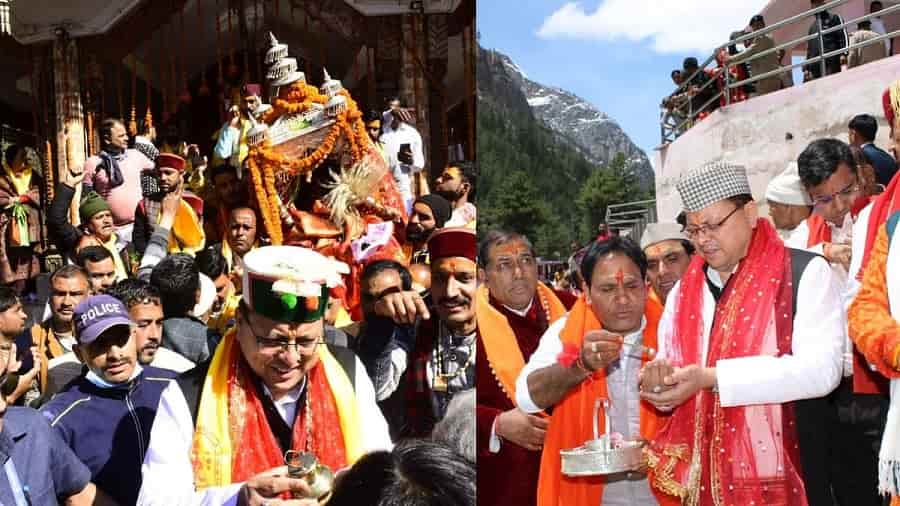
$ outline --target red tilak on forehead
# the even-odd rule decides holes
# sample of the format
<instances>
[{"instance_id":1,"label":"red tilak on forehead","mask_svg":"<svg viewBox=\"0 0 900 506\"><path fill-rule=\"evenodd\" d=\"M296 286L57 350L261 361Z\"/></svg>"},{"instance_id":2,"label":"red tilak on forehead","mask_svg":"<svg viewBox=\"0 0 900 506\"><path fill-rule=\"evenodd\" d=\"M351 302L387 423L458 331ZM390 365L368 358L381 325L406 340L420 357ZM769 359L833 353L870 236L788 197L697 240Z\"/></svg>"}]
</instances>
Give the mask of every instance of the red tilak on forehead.
<instances>
[{"instance_id":1,"label":"red tilak on forehead","mask_svg":"<svg viewBox=\"0 0 900 506\"><path fill-rule=\"evenodd\" d=\"M615 278L619 286L623 286L624 284L624 279L625 275L624 271L620 268L616 274Z\"/></svg>"}]
</instances>

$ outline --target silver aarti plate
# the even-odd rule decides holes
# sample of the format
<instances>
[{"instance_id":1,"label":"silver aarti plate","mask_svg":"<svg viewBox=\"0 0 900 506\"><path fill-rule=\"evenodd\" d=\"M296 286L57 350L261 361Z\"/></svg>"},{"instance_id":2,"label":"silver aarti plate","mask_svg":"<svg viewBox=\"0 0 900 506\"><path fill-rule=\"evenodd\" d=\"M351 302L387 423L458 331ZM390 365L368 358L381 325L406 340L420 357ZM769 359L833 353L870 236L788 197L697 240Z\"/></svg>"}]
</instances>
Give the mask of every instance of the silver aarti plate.
<instances>
[{"instance_id":1,"label":"silver aarti plate","mask_svg":"<svg viewBox=\"0 0 900 506\"><path fill-rule=\"evenodd\" d=\"M567 476L591 476L612 474L636 470L642 466L644 441L627 441L617 448L606 449L603 439L589 441L582 446L568 450L561 450L562 473Z\"/></svg>"},{"instance_id":2,"label":"silver aarti plate","mask_svg":"<svg viewBox=\"0 0 900 506\"><path fill-rule=\"evenodd\" d=\"M587 441L584 445L574 448L560 451L562 472L565 476L589 476L606 475L636 470L641 467L643 460L643 448L645 444L645 440L625 441L614 447L611 437L608 433L612 428L609 414L610 403L609 399L596 399L592 419L593 439ZM604 414L604 425L606 434L599 435L598 422L601 406Z\"/></svg>"}]
</instances>

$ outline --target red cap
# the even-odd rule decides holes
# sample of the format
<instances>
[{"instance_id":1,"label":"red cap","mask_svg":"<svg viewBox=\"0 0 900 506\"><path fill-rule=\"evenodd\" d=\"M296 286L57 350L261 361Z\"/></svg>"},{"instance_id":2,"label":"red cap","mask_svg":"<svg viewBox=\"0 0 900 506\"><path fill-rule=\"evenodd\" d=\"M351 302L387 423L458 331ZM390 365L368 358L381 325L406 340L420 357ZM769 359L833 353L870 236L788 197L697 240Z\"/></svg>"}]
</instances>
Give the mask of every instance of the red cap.
<instances>
[{"instance_id":1,"label":"red cap","mask_svg":"<svg viewBox=\"0 0 900 506\"><path fill-rule=\"evenodd\" d=\"M173 168L179 171L185 171L186 162L185 159L177 155L169 153L160 153L155 161L158 168L166 167L169 168Z\"/></svg>"},{"instance_id":2,"label":"red cap","mask_svg":"<svg viewBox=\"0 0 900 506\"><path fill-rule=\"evenodd\" d=\"M469 228L455 227L441 229L433 234L430 238L427 244L428 251L431 263L440 258L461 257L467 258L476 263L477 240L475 231Z\"/></svg>"},{"instance_id":3,"label":"red cap","mask_svg":"<svg viewBox=\"0 0 900 506\"><path fill-rule=\"evenodd\" d=\"M244 85L241 92L243 97L252 96L261 96L261 85L259 84L252 83Z\"/></svg>"}]
</instances>

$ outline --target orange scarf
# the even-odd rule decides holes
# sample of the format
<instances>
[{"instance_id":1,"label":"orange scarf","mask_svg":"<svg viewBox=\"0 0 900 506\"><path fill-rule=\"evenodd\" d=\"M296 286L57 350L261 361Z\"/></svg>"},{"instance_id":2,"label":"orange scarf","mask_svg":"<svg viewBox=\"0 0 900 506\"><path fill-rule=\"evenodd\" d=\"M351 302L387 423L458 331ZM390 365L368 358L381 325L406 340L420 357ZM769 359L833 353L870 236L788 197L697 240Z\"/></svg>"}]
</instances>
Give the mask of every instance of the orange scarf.
<instances>
[{"instance_id":1,"label":"orange scarf","mask_svg":"<svg viewBox=\"0 0 900 506\"><path fill-rule=\"evenodd\" d=\"M811 214L807 219L809 231L807 246L809 248L813 247L819 244L831 242L832 234L831 228L825 220L824 218L817 214Z\"/></svg>"},{"instance_id":2,"label":"orange scarf","mask_svg":"<svg viewBox=\"0 0 900 506\"><path fill-rule=\"evenodd\" d=\"M515 335L505 316L489 303L489 293L486 286L482 285L476 293L476 310L479 332L492 371L499 382L501 388L511 401L516 405L515 385L517 377L526 364ZM541 283L537 284L537 294L542 303L546 303L545 309L549 312L548 317L548 323L552 323L565 314L565 308L553 292Z\"/></svg>"},{"instance_id":3,"label":"orange scarf","mask_svg":"<svg viewBox=\"0 0 900 506\"><path fill-rule=\"evenodd\" d=\"M809 231L807 244L807 248L811 248L819 244L832 242L832 232L831 227L822 216L814 213L807 218L807 223ZM855 200L851 207L850 212L854 222L861 211L875 199L867 196L861 196Z\"/></svg>"},{"instance_id":4,"label":"orange scarf","mask_svg":"<svg viewBox=\"0 0 900 506\"><path fill-rule=\"evenodd\" d=\"M598 370L590 378L571 390L554 408L549 427L545 437L538 488L538 506L595 506L601 503L604 481L604 477L569 477L562 475L560 450L578 447L593 438L592 424L593 408L596 399L608 397L604 370ZM570 311L566 324L560 335L563 345L576 345L581 350L584 336L588 331L601 329L602 325L582 296ZM646 401L640 401L640 433L643 438L651 439L665 422L665 417ZM649 299L645 309L646 326L643 335L645 346L657 348L657 329L663 307ZM679 504L673 497L664 495L653 488L654 493L661 504Z\"/></svg>"}]
</instances>

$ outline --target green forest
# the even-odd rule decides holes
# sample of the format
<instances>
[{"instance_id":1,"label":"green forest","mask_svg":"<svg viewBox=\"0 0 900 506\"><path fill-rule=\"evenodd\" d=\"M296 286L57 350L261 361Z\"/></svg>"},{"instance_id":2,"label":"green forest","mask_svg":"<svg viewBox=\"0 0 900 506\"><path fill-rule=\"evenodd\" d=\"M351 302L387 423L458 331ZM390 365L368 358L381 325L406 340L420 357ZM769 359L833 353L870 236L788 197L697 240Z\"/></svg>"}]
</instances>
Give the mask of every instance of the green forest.
<instances>
[{"instance_id":1,"label":"green forest","mask_svg":"<svg viewBox=\"0 0 900 506\"><path fill-rule=\"evenodd\" d=\"M478 222L479 236L494 228L510 229L524 234L531 239L541 257L549 259L565 259L570 251L569 246L574 240L581 244L596 236L597 227L604 219L608 205L652 198L640 189L636 181L626 170L626 158L620 153L605 166L599 167L590 163L577 151L534 117L523 94L504 73L504 69L489 68L484 50L480 50L477 70L479 93L477 116L477 146L480 170L479 177Z\"/></svg>"}]
</instances>

